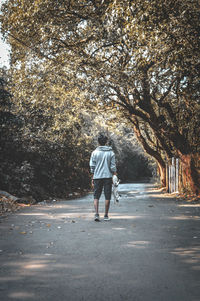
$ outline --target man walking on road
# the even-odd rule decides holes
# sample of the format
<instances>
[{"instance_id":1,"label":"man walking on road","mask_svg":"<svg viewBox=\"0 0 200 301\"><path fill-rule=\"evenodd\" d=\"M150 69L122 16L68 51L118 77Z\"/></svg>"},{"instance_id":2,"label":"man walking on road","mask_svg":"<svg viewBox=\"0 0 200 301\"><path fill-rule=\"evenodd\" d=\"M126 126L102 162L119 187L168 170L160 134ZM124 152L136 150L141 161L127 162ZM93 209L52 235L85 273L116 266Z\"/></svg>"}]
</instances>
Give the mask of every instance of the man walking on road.
<instances>
[{"instance_id":1,"label":"man walking on road","mask_svg":"<svg viewBox=\"0 0 200 301\"><path fill-rule=\"evenodd\" d=\"M104 220L106 221L110 220L108 216L109 206L110 208L110 203L112 188L112 177L115 173L116 176L116 170L115 155L111 147L105 145L107 144L108 138L101 134L98 138L99 147L98 147L92 152L90 160L90 170L93 175L92 184L94 188L94 202L95 214L94 221L100 221L99 212L99 199L102 193L104 187L105 203L105 211Z\"/></svg>"}]
</instances>

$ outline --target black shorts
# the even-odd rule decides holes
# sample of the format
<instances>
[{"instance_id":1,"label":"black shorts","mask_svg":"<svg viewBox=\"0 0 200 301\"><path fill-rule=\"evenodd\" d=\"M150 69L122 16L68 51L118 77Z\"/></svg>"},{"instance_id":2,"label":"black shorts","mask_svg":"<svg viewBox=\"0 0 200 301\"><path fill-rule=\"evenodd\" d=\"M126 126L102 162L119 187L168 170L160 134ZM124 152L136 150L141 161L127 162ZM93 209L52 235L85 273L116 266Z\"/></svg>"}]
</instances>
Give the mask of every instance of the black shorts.
<instances>
[{"instance_id":1,"label":"black shorts","mask_svg":"<svg viewBox=\"0 0 200 301\"><path fill-rule=\"evenodd\" d=\"M104 189L104 193L106 201L111 199L112 185L112 178L103 178L101 179L94 179L94 199L99 199L102 193L103 187Z\"/></svg>"}]
</instances>

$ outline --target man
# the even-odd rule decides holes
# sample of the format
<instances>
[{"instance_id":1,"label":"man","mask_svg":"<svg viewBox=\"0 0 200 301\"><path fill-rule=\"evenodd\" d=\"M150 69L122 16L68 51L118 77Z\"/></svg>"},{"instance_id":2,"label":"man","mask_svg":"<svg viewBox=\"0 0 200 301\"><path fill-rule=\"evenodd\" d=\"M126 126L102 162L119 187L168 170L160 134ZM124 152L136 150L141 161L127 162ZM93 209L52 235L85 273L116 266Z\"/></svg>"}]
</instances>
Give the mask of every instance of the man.
<instances>
[{"instance_id":1,"label":"man","mask_svg":"<svg viewBox=\"0 0 200 301\"><path fill-rule=\"evenodd\" d=\"M99 147L98 147L92 152L90 160L90 170L93 175L92 184L94 188L94 202L95 214L94 221L100 221L99 212L99 200L104 187L105 203L105 211L104 220L106 221L110 220L108 216L109 206L110 208L110 203L112 188L112 176L116 174L116 170L115 155L110 146L106 146L108 139L106 136L101 134L98 138Z\"/></svg>"}]
</instances>

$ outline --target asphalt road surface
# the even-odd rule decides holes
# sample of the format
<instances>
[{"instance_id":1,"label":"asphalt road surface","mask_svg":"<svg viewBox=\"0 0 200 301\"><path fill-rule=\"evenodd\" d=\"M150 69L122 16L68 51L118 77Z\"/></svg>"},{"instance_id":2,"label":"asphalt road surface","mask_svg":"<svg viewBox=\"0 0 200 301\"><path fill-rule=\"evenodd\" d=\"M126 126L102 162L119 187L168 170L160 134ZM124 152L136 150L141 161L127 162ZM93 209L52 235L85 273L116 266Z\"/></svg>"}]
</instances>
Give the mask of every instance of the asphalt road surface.
<instances>
[{"instance_id":1,"label":"asphalt road surface","mask_svg":"<svg viewBox=\"0 0 200 301\"><path fill-rule=\"evenodd\" d=\"M93 222L94 212L93 208L92 193L80 199L65 201L58 201L24 208L16 213L0 219L0 301L7 301L99 301L120 301L200 301L200 204L178 201L170 195L154 190L152 184L120 184L121 197L119 205L115 205L112 200L110 211L110 221L103 221L104 209L104 197L100 201L100 214L102 222Z\"/></svg>"}]
</instances>

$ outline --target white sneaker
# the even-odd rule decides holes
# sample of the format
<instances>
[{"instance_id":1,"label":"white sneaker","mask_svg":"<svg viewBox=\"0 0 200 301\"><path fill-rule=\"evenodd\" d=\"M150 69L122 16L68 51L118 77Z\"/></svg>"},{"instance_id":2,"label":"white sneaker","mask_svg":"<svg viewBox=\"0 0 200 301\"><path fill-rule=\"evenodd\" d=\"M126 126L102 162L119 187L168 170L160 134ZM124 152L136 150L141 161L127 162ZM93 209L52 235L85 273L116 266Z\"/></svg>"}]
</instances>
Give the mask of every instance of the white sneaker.
<instances>
[{"instance_id":1,"label":"white sneaker","mask_svg":"<svg viewBox=\"0 0 200 301\"><path fill-rule=\"evenodd\" d=\"M109 219L108 215L104 215L104 221L110 221L110 217Z\"/></svg>"},{"instance_id":2,"label":"white sneaker","mask_svg":"<svg viewBox=\"0 0 200 301\"><path fill-rule=\"evenodd\" d=\"M95 214L94 219L94 221L100 222L100 219L99 214Z\"/></svg>"}]
</instances>

